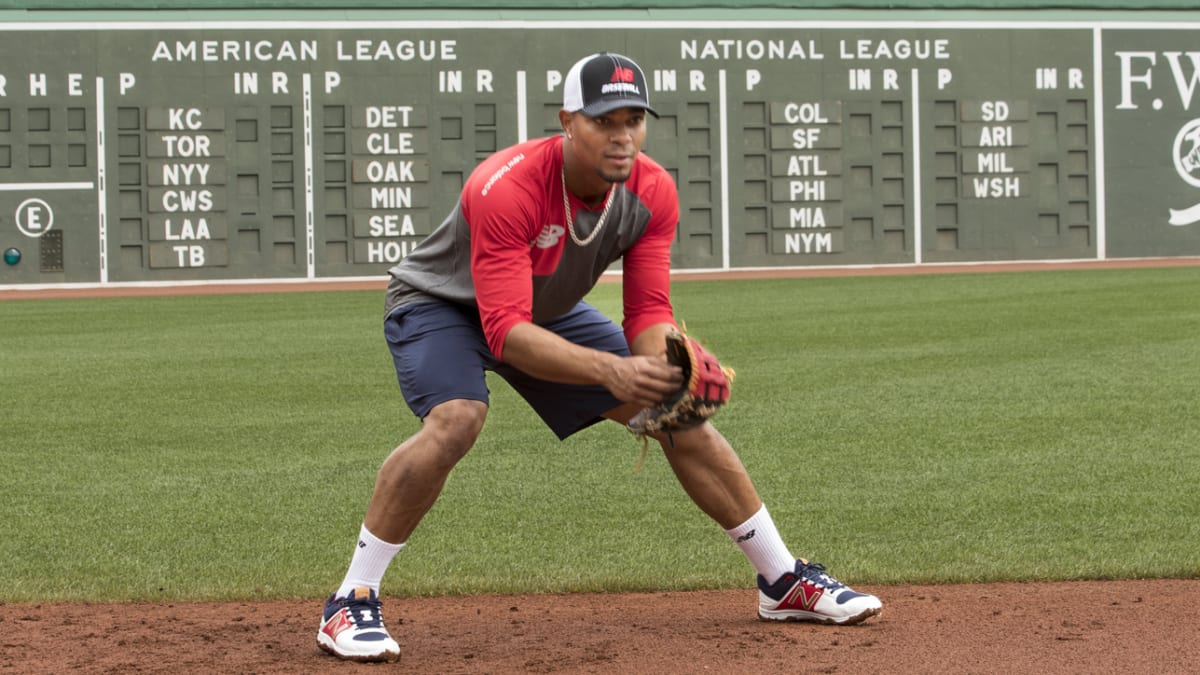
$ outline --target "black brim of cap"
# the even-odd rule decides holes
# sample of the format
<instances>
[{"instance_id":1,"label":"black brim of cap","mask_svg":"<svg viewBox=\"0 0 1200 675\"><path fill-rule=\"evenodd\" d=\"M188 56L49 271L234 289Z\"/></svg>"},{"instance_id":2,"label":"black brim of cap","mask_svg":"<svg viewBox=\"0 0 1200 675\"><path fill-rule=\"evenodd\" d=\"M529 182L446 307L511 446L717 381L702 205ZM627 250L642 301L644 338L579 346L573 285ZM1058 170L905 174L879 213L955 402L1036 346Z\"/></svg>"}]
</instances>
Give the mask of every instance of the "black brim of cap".
<instances>
[{"instance_id":1,"label":"black brim of cap","mask_svg":"<svg viewBox=\"0 0 1200 675\"><path fill-rule=\"evenodd\" d=\"M659 114L651 107L643 102L637 100L623 99L611 99L609 100L602 100L584 107L579 111L586 115L592 117L604 114L620 108L636 108L645 110L656 118L659 118Z\"/></svg>"}]
</instances>

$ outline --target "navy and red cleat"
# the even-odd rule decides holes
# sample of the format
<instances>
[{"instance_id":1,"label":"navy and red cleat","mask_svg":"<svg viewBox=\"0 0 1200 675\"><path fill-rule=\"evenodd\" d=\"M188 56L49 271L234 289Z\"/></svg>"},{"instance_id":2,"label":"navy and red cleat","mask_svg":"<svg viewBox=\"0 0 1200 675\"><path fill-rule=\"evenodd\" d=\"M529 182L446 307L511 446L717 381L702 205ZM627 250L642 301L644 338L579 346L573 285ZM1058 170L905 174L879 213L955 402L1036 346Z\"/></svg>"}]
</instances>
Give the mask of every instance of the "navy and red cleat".
<instances>
[{"instance_id":1,"label":"navy and red cleat","mask_svg":"<svg viewBox=\"0 0 1200 675\"><path fill-rule=\"evenodd\" d=\"M387 631L382 621L382 606L376 592L366 587L357 587L349 597L341 598L331 595L325 604L322 621L317 636L319 648L343 659L362 662L394 661L400 659L400 647Z\"/></svg>"},{"instance_id":2,"label":"navy and red cleat","mask_svg":"<svg viewBox=\"0 0 1200 675\"><path fill-rule=\"evenodd\" d=\"M802 560L797 560L794 572L785 574L771 585L760 575L756 578L759 589L759 617L763 620L786 621L801 621L845 625L856 624L881 613L883 604L877 597L868 594L856 592L827 574L823 565Z\"/></svg>"}]
</instances>

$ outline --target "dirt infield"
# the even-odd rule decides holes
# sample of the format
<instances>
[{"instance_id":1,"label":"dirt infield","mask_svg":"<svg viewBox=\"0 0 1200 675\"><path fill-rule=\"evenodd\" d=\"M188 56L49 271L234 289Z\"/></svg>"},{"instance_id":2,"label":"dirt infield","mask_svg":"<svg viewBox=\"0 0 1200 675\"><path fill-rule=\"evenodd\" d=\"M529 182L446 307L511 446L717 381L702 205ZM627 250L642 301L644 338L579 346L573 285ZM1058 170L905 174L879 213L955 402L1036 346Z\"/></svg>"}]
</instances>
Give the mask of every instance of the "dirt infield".
<instances>
[{"instance_id":1,"label":"dirt infield","mask_svg":"<svg viewBox=\"0 0 1200 675\"><path fill-rule=\"evenodd\" d=\"M314 640L321 599L228 603L0 604L0 673L313 673L336 672L509 673L1191 673L1200 670L1200 622L1193 616L1200 603L1200 579L961 585L861 587L884 600L884 614L854 628L764 623L755 618L755 590L661 593L397 598L385 596L385 618L404 651L400 663L368 665L342 663L319 650ZM0 299L58 298L369 289L383 289L382 279L352 282L0 290ZM1127 261L765 271L722 273L723 278L894 274L1200 265L1200 257ZM684 273L678 279L701 279L711 275Z\"/></svg>"},{"instance_id":2,"label":"dirt infield","mask_svg":"<svg viewBox=\"0 0 1200 675\"><path fill-rule=\"evenodd\" d=\"M756 620L754 590L648 594L499 596L417 599L385 598L385 619L404 652L398 663L363 665L341 662L319 650L315 638L320 600L177 604L0 605L0 673L312 673L335 672L480 673L1130 673L1195 673L1200 662L1200 624L1194 616L1200 601L1200 581L1137 581L938 586L862 587L884 599L884 614L854 627L764 623Z\"/></svg>"}]
</instances>

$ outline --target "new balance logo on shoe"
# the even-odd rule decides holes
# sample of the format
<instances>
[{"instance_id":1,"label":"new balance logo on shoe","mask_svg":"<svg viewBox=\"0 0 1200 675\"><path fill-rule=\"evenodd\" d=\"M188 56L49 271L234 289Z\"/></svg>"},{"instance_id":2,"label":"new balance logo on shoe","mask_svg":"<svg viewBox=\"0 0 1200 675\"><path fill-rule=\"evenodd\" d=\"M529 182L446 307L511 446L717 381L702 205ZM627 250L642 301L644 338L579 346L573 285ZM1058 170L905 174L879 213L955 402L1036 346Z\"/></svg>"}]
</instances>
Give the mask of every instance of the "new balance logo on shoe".
<instances>
[{"instance_id":1,"label":"new balance logo on shoe","mask_svg":"<svg viewBox=\"0 0 1200 675\"><path fill-rule=\"evenodd\" d=\"M754 537L757 531L753 529L747 533L737 538L736 540L738 543L742 543L748 541Z\"/></svg>"},{"instance_id":2,"label":"new balance logo on shoe","mask_svg":"<svg viewBox=\"0 0 1200 675\"><path fill-rule=\"evenodd\" d=\"M809 611L813 611L824 590L808 583L796 583L774 609L779 610L786 610L791 609Z\"/></svg>"}]
</instances>

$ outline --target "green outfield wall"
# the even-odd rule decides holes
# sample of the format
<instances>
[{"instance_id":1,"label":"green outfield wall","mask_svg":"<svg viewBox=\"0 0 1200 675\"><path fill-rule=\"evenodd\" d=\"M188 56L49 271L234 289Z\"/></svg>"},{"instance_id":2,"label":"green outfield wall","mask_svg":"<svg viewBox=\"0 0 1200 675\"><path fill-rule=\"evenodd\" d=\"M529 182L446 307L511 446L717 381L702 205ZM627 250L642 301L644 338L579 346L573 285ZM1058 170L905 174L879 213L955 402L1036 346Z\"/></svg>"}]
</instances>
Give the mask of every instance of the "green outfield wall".
<instances>
[{"instance_id":1,"label":"green outfield wall","mask_svg":"<svg viewBox=\"0 0 1200 675\"><path fill-rule=\"evenodd\" d=\"M777 8L791 10L882 10L945 9L1003 10L1026 9L1042 11L1056 9L1109 10L1157 10L1166 9L1189 10L1200 8L1200 4L1194 0L1061 0L1050 2L1043 0L707 0L657 0L652 3L617 0L359 0L335 3L325 0L256 0L252 2L225 0L44 0L37 1L0 0L0 9L49 10L145 10L213 9L234 10L283 8L308 10L417 9L447 10L452 9L545 9L590 10L614 8L648 11L656 9L686 9L692 11L714 8L751 10Z\"/></svg>"},{"instance_id":2,"label":"green outfield wall","mask_svg":"<svg viewBox=\"0 0 1200 675\"><path fill-rule=\"evenodd\" d=\"M416 246L450 208L470 169L490 152L524 139L556 132L562 77L572 61L592 51L623 51L643 64L660 119L652 121L645 150L669 169L679 185L683 216L672 260L677 270L905 265L1006 261L1094 260L1200 255L1200 12L1181 2L1159 2L1135 12L1127 3L906 3L862 2L813 3L803 10L765 1L686 9L685 4L573 3L437 3L392 10L368 1L334 11L309 2L236 9L231 2L97 2L0 4L0 288L378 277Z\"/></svg>"}]
</instances>

